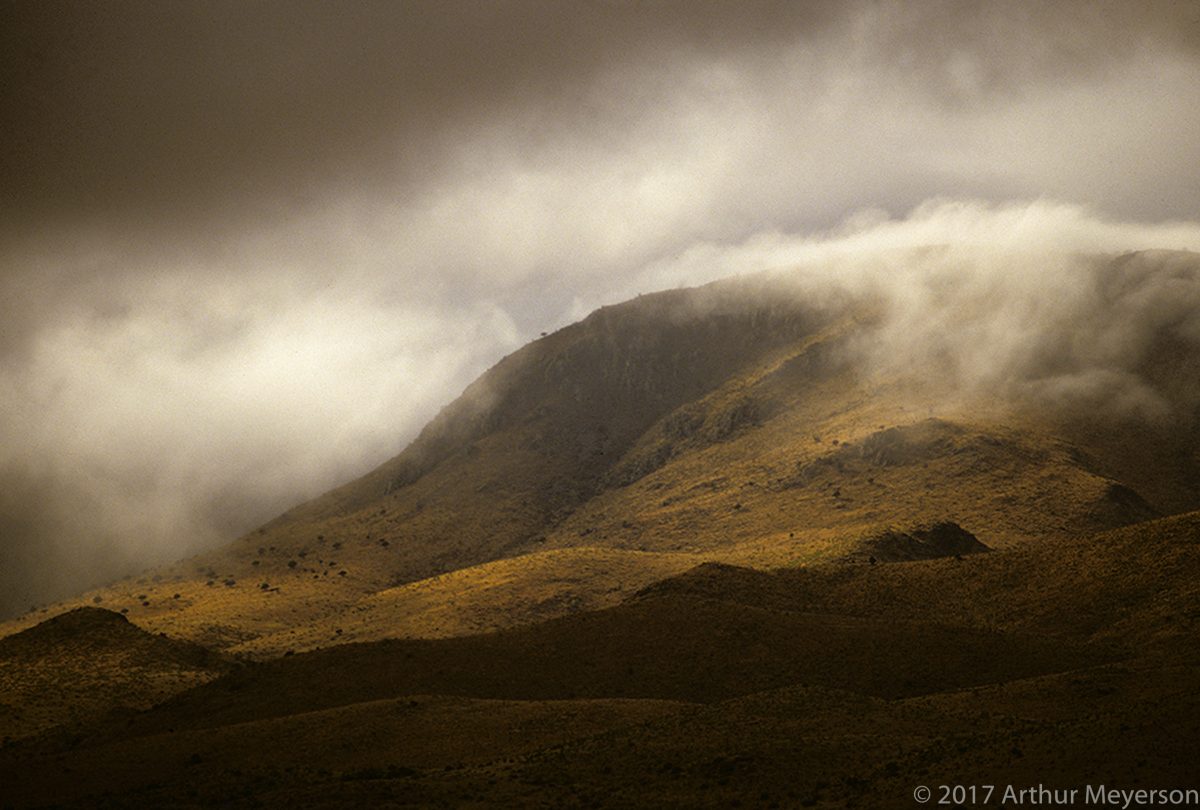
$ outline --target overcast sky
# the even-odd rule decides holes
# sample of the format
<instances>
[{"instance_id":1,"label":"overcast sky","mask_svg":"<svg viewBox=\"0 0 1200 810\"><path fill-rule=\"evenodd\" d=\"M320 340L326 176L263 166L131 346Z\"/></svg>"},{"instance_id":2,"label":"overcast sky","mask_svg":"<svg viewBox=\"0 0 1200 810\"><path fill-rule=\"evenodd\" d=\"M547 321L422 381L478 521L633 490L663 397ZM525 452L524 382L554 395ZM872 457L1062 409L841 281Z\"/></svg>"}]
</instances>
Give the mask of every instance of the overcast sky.
<instances>
[{"instance_id":1,"label":"overcast sky","mask_svg":"<svg viewBox=\"0 0 1200 810\"><path fill-rule=\"evenodd\" d=\"M1200 206L1200 2L1183 2L628 2L54 2L0 1L0 79L4 140L0 169L0 615L219 542L390 457L479 372L529 339L638 292L704 281L789 257L776 247L928 217L930 199L968 200L977 213L1028 201L1124 233L1191 234Z\"/></svg>"}]
</instances>

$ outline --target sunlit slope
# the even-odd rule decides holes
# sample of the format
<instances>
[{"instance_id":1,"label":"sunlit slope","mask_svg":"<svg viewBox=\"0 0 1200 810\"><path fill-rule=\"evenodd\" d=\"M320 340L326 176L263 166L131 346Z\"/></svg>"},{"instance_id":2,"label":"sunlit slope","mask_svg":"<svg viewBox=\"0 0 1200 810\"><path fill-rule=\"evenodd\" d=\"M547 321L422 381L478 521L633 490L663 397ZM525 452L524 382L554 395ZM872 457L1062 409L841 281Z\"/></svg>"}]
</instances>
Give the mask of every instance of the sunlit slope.
<instances>
[{"instance_id":1,"label":"sunlit slope","mask_svg":"<svg viewBox=\"0 0 1200 810\"><path fill-rule=\"evenodd\" d=\"M231 653L260 659L328 645L388 638L449 638L529 625L557 617L614 606L636 594L640 589L709 561L747 559L765 562L771 558L759 543L707 553L651 552L583 546L542 551L474 566L378 592L345 609L306 624L254 638L230 648ZM852 562L910 560L983 553L989 549L955 524L939 524L932 527L911 527L911 533L890 530L837 540L811 538L807 544L812 559Z\"/></svg>"},{"instance_id":2,"label":"sunlit slope","mask_svg":"<svg viewBox=\"0 0 1200 810\"><path fill-rule=\"evenodd\" d=\"M1196 624L1200 617L1200 512L1098 534L943 559L876 564L848 562L766 572L713 563L665 580L610 608L563 617L522 628L461 638L352 644L275 660L201 688L170 702L144 722L205 726L410 694L437 693L503 699L541 699L631 697L710 702L795 683L888 697L952 690L968 684L996 683L1118 659L1145 657L1193 662L1200 653Z\"/></svg>"},{"instance_id":3,"label":"sunlit slope","mask_svg":"<svg viewBox=\"0 0 1200 810\"><path fill-rule=\"evenodd\" d=\"M614 606L641 588L672 575L688 570L700 561L692 554L673 554L581 547L537 552L473 566L371 594L345 610L287 630L253 639L233 647L230 652L260 658L333 644L389 638L443 638L475 634L524 625L574 613Z\"/></svg>"},{"instance_id":4,"label":"sunlit slope","mask_svg":"<svg viewBox=\"0 0 1200 810\"><path fill-rule=\"evenodd\" d=\"M769 610L803 610L879 619L895 616L981 628L1118 645L1132 652L1159 649L1200 653L1200 511L1088 535L1059 538L1049 543L1026 543L992 553L911 563L828 565L766 572L726 566L703 566L650 587L647 595L676 594L735 602Z\"/></svg>"},{"instance_id":5,"label":"sunlit slope","mask_svg":"<svg viewBox=\"0 0 1200 810\"><path fill-rule=\"evenodd\" d=\"M513 626L612 604L624 593L702 562L716 561L759 568L812 565L846 556L879 531L952 519L992 549L1086 534L1200 506L1197 419L1122 420L1088 410L1039 410L959 396L932 368L883 367L863 354L862 344L883 314L871 296L813 299L779 273L642 297L604 309L505 358L441 413L403 453L362 478L298 507L224 549L90 593L67 605L95 603L121 611L145 628L259 656L384 636L441 637ZM1146 336L1141 370L1148 383L1167 392L1200 363L1165 327L1163 337ZM15 630L49 614L38 613L6 626Z\"/></svg>"},{"instance_id":6,"label":"sunlit slope","mask_svg":"<svg viewBox=\"0 0 1200 810\"><path fill-rule=\"evenodd\" d=\"M350 644L249 665L137 715L94 724L69 739L0 750L0 775L20 785L11 798L19 806L59 802L83 807L111 790L148 805L294 800L327 807L399 800L489 806L561 806L580 801L601 806L726 806L749 795L782 805L879 806L950 769L980 781L1000 773L1033 780L1041 767L1084 785L1097 769L1124 783L1192 784L1199 712L1194 686L1200 571L1200 514L1189 514L1100 533L934 560L869 563L851 561L771 572L711 564L653 585L620 605L498 633L437 640ZM303 746L277 746L291 737L306 740Z\"/></svg>"}]
</instances>

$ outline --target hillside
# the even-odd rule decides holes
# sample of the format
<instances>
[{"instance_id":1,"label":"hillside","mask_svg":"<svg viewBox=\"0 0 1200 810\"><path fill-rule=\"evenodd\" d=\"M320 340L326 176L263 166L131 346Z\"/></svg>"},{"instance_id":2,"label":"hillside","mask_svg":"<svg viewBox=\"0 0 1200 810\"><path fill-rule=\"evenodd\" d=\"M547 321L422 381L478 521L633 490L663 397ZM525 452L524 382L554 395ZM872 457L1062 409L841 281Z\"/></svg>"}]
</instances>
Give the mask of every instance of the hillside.
<instances>
[{"instance_id":1,"label":"hillside","mask_svg":"<svg viewBox=\"0 0 1200 810\"><path fill-rule=\"evenodd\" d=\"M813 296L781 272L639 297L533 342L494 366L439 415L402 454L359 479L294 509L223 549L89 593L66 605L97 604L120 611L148 630L258 656L389 636L438 637L504 627L614 604L629 590L709 560L760 568L803 565L851 555L864 540L887 530L951 519L991 548L1085 534L1200 507L1200 403L1182 381L1197 369L1197 352L1169 329L1140 347L1143 383L1182 403L1175 418L1154 421L1087 410L1036 409L955 395L940 369L865 368L860 345L882 316L880 302L868 296ZM1114 278L1158 261L1175 273L1191 254L1153 254L1133 262L1096 257ZM51 615L46 609L8 625L9 632Z\"/></svg>"},{"instance_id":2,"label":"hillside","mask_svg":"<svg viewBox=\"0 0 1200 810\"><path fill-rule=\"evenodd\" d=\"M0 626L0 782L13 806L171 805L648 806L886 807L947 775L1147 786L1194 784L1200 709L1194 674L1200 661L1200 349L1187 314L1161 318L1123 349L1119 390L1136 393L1138 408L1104 408L1070 388L1110 381L1090 346L1038 346L1038 374L1006 381L992 396L969 395L947 361L881 363L894 313L874 291L818 296L783 271L641 297L597 312L508 356L476 381L393 460L218 549L87 593ZM1097 299L1137 287L1153 273L1200 279L1200 259L1189 253L1079 257L1095 274Z\"/></svg>"},{"instance_id":3,"label":"hillside","mask_svg":"<svg viewBox=\"0 0 1200 810\"><path fill-rule=\"evenodd\" d=\"M16 739L64 724L78 724L97 719L117 709L145 709L169 696L219 676L233 668L230 661L198 645L152 635L131 624L123 615L106 610L86 607L71 610L24 631L0 639L0 740Z\"/></svg>"},{"instance_id":4,"label":"hillside","mask_svg":"<svg viewBox=\"0 0 1200 810\"><path fill-rule=\"evenodd\" d=\"M293 802L332 807L391 802L431 805L475 803L481 806L727 806L736 801L767 806L887 807L950 767L979 779L1034 779L1045 768L1064 784L1084 784L1098 773L1116 785L1194 785L1200 706L1193 676L1200 657L1191 625L1200 610L1194 583L1200 573L1200 513L1062 542L1070 566L1049 566L1047 548L1033 544L957 558L880 563L844 562L767 573L712 563L647 589L619 606L498 633L453 639L348 644L241 668L133 717L94 724L65 748L53 739L0 750L0 776L22 787L11 795L19 807L51 794L68 806L88 806L105 791L120 791L122 806L193 801L247 806ZM276 740L295 737L307 744L279 749ZM69 787L58 784L65 769L73 776Z\"/></svg>"}]
</instances>

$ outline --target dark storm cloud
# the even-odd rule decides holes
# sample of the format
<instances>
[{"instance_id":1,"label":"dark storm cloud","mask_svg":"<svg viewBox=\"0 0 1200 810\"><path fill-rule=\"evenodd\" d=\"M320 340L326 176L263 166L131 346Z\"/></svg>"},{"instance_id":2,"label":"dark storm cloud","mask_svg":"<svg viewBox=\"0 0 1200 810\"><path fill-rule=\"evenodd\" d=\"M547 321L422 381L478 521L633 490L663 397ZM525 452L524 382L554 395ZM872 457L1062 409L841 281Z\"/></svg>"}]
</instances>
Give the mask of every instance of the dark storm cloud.
<instances>
[{"instance_id":1,"label":"dark storm cloud","mask_svg":"<svg viewBox=\"0 0 1200 810\"><path fill-rule=\"evenodd\" d=\"M991 96L1011 96L1041 82L1078 80L1120 69L1144 51L1171 52L1193 57L1200 55L1200 7L1189 0L1165 0L1149 3L1068 1L1049 3L964 2L882 3L871 6L869 12L879 60L904 78L921 83L949 104L969 103Z\"/></svg>"},{"instance_id":2,"label":"dark storm cloud","mask_svg":"<svg viewBox=\"0 0 1200 810\"><path fill-rule=\"evenodd\" d=\"M1194 3L1006 3L666 2L662 3L436 2L157 3L122 0L112 3L6 2L0 37L0 77L6 90L4 109L5 218L11 222L47 214L215 217L249 208L266 218L317 203L331 183L397 186L413 195L455 158L454 138L518 114L523 146L537 150L566 130L603 137L593 126L635 119L660 100L657 83L691 62L778 63L798 41L831 45L835 56L857 43L868 46L882 71L959 103L1110 69L1146 49L1197 53L1200 25ZM587 89L598 77L616 69L631 79L616 99L596 99Z\"/></svg>"},{"instance_id":3,"label":"dark storm cloud","mask_svg":"<svg viewBox=\"0 0 1200 810\"><path fill-rule=\"evenodd\" d=\"M0 508L2 613L141 562L162 560L213 543L396 453L428 417L492 362L534 335L633 294L796 260L794 246L865 208L852 222L886 222L936 196L996 201L1049 197L1091 206L1082 222L1192 220L1200 210L1200 13L1194 3L837 2L69 3L0 3L1 171L0 226ZM1062 245L1083 250L1100 237L1054 207L1014 209L1073 234ZM1122 228L1121 238L1190 240L1192 231ZM904 233L947 239L920 214Z\"/></svg>"},{"instance_id":4,"label":"dark storm cloud","mask_svg":"<svg viewBox=\"0 0 1200 810\"><path fill-rule=\"evenodd\" d=\"M530 146L564 123L581 124L590 112L579 94L596 72L620 63L660 71L693 48L712 55L820 29L831 15L831 3L677 3L636 9L615 4L436 2L161 3L120 1L113 3L7 3L3 36L6 148L4 170L17 194L6 198L22 214L124 212L136 215L153 205L156 215L212 214L248 203L264 214L311 202L327 182L374 185L381 182L419 185L431 181L454 148L446 139L481 125L515 107L530 109Z\"/></svg>"}]
</instances>

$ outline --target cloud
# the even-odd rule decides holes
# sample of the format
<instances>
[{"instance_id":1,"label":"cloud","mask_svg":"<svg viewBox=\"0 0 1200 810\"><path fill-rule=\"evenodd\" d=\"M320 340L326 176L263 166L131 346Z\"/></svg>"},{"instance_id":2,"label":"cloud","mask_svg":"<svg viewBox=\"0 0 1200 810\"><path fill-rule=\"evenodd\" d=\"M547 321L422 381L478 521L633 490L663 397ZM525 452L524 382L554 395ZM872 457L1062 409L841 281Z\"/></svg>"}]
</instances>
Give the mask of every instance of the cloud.
<instances>
[{"instance_id":1,"label":"cloud","mask_svg":"<svg viewBox=\"0 0 1200 810\"><path fill-rule=\"evenodd\" d=\"M468 2L455 3L315 2L249 4L225 1L172 5L128 0L100 9L55 2L6 4L1 70L9 91L5 127L11 138L3 168L21 190L24 209L90 213L106 208L126 215L157 206L161 216L216 216L229 205L264 212L285 199L292 206L334 184L396 187L418 193L453 161L457 141L501 118L515 116L532 129L530 141L565 128L585 128L591 113L638 117L641 106L622 112L588 91L621 75L643 74L644 103L653 103L655 87L693 52L716 55L813 34L839 15L831 2L753 2L738 10L717 2L667 3L640 10L622 3Z\"/></svg>"},{"instance_id":2,"label":"cloud","mask_svg":"<svg viewBox=\"0 0 1200 810\"><path fill-rule=\"evenodd\" d=\"M1172 354L1177 362L1200 353L1200 222L1144 224L1107 220L1079 206L1042 200L1025 203L932 200L899 219L868 210L823 235L765 233L736 246L697 245L681 257L649 268L657 282L667 285L708 275L736 275L773 267L796 285L796 293L814 302L856 300L879 310L881 316L859 336L854 361L866 375L884 379L914 376L941 391L946 401L1077 414L1084 410L1093 417L1176 422L1191 427L1200 416L1200 383L1162 375L1172 368L1161 355Z\"/></svg>"},{"instance_id":3,"label":"cloud","mask_svg":"<svg viewBox=\"0 0 1200 810\"><path fill-rule=\"evenodd\" d=\"M1044 247L1188 247L1192 226L1143 226L1194 217L1200 206L1200 53L1194 9L1187 3L718 2L456 3L153 3L129 0L94 8L50 1L5 3L0 29L6 193L0 203L0 472L6 484L3 592L20 593L1 612L130 567L217 542L390 456L477 374L524 341L604 305L644 292L800 260L832 266L836 252L1029 232ZM1068 199L1090 206L998 206L1005 199ZM918 208L929 198L980 200L976 203ZM1063 390L1097 391L1096 374Z\"/></svg>"},{"instance_id":4,"label":"cloud","mask_svg":"<svg viewBox=\"0 0 1200 810\"><path fill-rule=\"evenodd\" d=\"M904 147L905 106L928 104L950 115L1017 103L1048 88L1100 87L1153 64L1193 63L1200 52L1200 22L1187 2L894 2L666 2L650 5L620 2L398 3L241 3L228 0L170 5L133 0L92 8L52 1L5 3L0 47L0 76L9 92L1 109L8 147L0 159L10 189L4 209L6 221L23 223L49 216L143 224L147 217L185 229L197 220L222 228L246 215L269 221L327 199L331 188L414 198L440 183L479 132L498 133L536 162L568 141L618 143L652 112L672 102L698 74L709 74L713 101L758 100L786 114L803 144L805 129L832 124L850 108L889 107L867 118L880 148ZM1056 117L1069 127L1076 116L1069 107ZM720 75L736 79L721 92Z\"/></svg>"},{"instance_id":5,"label":"cloud","mask_svg":"<svg viewBox=\"0 0 1200 810\"><path fill-rule=\"evenodd\" d=\"M369 296L354 296L340 290L313 297L227 290L222 283L155 279L152 283L134 284L115 299L120 314L112 318L74 318L45 331L20 366L3 368L4 447L0 462L7 498L3 512L13 520L4 538L9 554L38 547L40 563L7 569L25 574L7 592L10 607L129 568L163 562L223 541L395 454L448 396L482 371L491 353L514 349L518 343L512 322L501 309L480 302L451 309L426 304L381 306Z\"/></svg>"}]
</instances>

